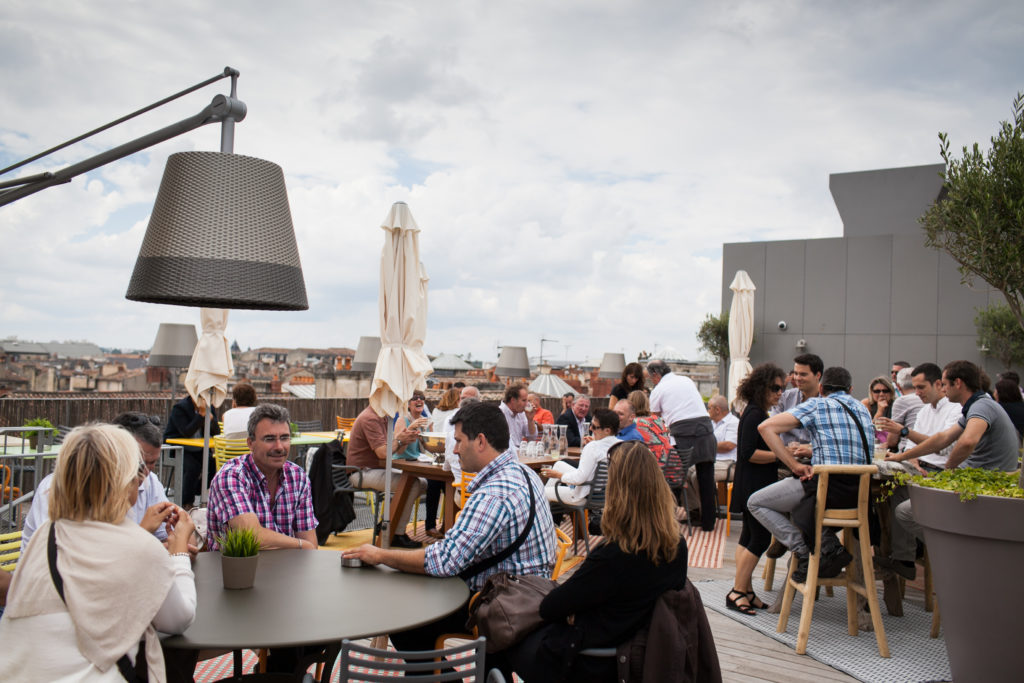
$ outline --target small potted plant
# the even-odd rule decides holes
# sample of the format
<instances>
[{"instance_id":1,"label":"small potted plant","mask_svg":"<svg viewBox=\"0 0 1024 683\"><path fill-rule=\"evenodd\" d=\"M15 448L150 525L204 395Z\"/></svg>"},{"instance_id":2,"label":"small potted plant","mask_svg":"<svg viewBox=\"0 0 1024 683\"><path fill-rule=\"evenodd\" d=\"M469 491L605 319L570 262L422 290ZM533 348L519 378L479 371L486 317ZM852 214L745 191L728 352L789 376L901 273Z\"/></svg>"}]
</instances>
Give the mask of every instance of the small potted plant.
<instances>
[{"instance_id":1,"label":"small potted plant","mask_svg":"<svg viewBox=\"0 0 1024 683\"><path fill-rule=\"evenodd\" d=\"M253 587L257 567L260 545L256 531L248 528L228 528L223 537L216 537L222 557L222 572L224 589L247 589Z\"/></svg>"},{"instance_id":2,"label":"small potted plant","mask_svg":"<svg viewBox=\"0 0 1024 683\"><path fill-rule=\"evenodd\" d=\"M1024 589L1019 579L1020 568L1024 566L1024 489L1020 487L1019 473L967 468L941 471L932 477L898 475L897 482L909 483L914 517L924 530L953 678L958 681L995 681L1015 678L1005 658L1006 652L1013 652L1019 641L1018 619L1024 604Z\"/></svg>"},{"instance_id":3,"label":"small potted plant","mask_svg":"<svg viewBox=\"0 0 1024 683\"><path fill-rule=\"evenodd\" d=\"M35 418L26 421L23 426L28 427L38 427L54 429L54 425L46 418ZM40 432L36 431L24 432L25 438L28 439L30 446L33 450L36 449Z\"/></svg>"}]
</instances>

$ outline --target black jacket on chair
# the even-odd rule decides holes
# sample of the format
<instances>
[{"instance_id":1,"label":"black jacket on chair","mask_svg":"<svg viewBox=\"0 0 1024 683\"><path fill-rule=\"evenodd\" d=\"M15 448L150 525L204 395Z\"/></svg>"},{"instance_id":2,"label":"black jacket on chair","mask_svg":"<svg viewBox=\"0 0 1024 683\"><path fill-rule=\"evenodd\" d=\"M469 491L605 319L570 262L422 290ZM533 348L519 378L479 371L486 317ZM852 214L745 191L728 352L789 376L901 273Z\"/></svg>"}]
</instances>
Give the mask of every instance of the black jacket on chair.
<instances>
[{"instance_id":1,"label":"black jacket on chair","mask_svg":"<svg viewBox=\"0 0 1024 683\"><path fill-rule=\"evenodd\" d=\"M332 464L345 464L344 446L337 439L322 446L314 453L309 474L310 478L313 509L318 522L316 530L317 541L321 546L333 532L342 532L356 517L354 509L354 497L352 492L341 490L336 484Z\"/></svg>"}]
</instances>

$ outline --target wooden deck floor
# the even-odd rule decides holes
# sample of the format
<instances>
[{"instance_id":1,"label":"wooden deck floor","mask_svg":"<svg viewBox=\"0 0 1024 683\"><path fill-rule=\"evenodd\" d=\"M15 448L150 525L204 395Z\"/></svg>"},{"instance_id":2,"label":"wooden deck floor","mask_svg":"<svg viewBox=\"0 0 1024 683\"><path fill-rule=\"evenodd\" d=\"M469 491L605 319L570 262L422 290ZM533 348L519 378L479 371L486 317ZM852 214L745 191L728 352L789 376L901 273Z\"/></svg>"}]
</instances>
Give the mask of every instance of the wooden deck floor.
<instances>
[{"instance_id":1,"label":"wooden deck floor","mask_svg":"<svg viewBox=\"0 0 1024 683\"><path fill-rule=\"evenodd\" d=\"M832 682L841 683L858 681L857 679L804 655L799 655L791 648L712 610L706 610L717 648L724 682L749 683L766 681L799 683ZM735 519L732 523L731 535L727 538L723 569L688 569L690 580L715 579L733 579L735 572L734 556L742 523ZM784 562L780 562L776 572L775 586L781 585L785 568ZM755 591L764 583L759 577L763 564L759 564L755 571Z\"/></svg>"}]
</instances>

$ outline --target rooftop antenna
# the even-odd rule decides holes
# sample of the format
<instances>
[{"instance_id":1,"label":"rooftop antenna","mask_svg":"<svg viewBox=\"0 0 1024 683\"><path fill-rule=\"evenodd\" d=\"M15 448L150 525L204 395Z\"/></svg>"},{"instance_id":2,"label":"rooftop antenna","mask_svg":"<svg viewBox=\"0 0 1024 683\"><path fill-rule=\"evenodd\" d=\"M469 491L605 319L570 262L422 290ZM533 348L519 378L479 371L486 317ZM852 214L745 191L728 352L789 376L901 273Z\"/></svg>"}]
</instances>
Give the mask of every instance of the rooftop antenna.
<instances>
[{"instance_id":1,"label":"rooftop antenna","mask_svg":"<svg viewBox=\"0 0 1024 683\"><path fill-rule=\"evenodd\" d=\"M539 365L543 365L543 350L545 342L558 342L558 340L545 338L542 333L542 337L540 340L540 350Z\"/></svg>"}]
</instances>

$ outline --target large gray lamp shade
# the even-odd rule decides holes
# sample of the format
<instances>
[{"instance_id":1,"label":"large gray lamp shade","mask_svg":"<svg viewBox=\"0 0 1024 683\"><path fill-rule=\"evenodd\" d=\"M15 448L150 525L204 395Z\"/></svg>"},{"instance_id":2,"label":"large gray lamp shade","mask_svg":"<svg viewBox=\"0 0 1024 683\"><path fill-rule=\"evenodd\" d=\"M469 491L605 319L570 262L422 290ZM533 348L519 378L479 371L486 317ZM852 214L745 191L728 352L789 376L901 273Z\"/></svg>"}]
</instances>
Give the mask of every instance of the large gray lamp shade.
<instances>
[{"instance_id":1,"label":"large gray lamp shade","mask_svg":"<svg viewBox=\"0 0 1024 683\"><path fill-rule=\"evenodd\" d=\"M625 366L624 353L604 353L602 361L598 371L598 377L612 379L620 378Z\"/></svg>"},{"instance_id":2,"label":"large gray lamp shade","mask_svg":"<svg viewBox=\"0 0 1024 683\"><path fill-rule=\"evenodd\" d=\"M229 309L307 310L308 304L282 170L276 164L252 157L216 152L187 152L170 154L152 213L125 298L145 302Z\"/></svg>"},{"instance_id":3,"label":"large gray lamp shade","mask_svg":"<svg viewBox=\"0 0 1024 683\"><path fill-rule=\"evenodd\" d=\"M374 372L381 347L381 341L380 337L372 337L362 336L359 341L356 352L351 365L352 369L356 371L367 372Z\"/></svg>"},{"instance_id":4,"label":"large gray lamp shade","mask_svg":"<svg viewBox=\"0 0 1024 683\"><path fill-rule=\"evenodd\" d=\"M512 377L529 377L530 373L526 348L519 346L503 346L494 372L499 376Z\"/></svg>"},{"instance_id":5,"label":"large gray lamp shade","mask_svg":"<svg viewBox=\"0 0 1024 683\"><path fill-rule=\"evenodd\" d=\"M154 367L181 368L189 367L198 339L195 326L190 324L161 323L151 350L147 364Z\"/></svg>"}]
</instances>

